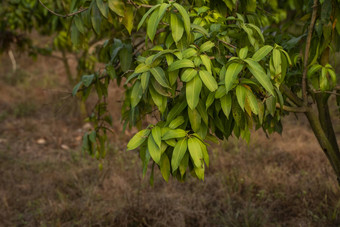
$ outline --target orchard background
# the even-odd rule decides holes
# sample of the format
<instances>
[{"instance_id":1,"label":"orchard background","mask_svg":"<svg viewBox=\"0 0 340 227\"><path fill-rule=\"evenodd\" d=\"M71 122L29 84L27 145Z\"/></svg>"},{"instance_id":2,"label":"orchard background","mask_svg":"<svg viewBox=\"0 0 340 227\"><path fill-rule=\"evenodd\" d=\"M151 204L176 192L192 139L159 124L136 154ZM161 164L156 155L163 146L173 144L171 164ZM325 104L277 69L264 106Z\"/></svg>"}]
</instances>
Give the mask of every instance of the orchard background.
<instances>
[{"instance_id":1,"label":"orchard background","mask_svg":"<svg viewBox=\"0 0 340 227\"><path fill-rule=\"evenodd\" d=\"M205 225L220 226L316 225L339 226L340 213L340 193L334 169L320 147L303 113L317 109L315 94L329 94L329 111L335 138L339 138L339 113L336 100L337 85L333 83L332 72L338 73L337 60L337 13L335 1L320 1L315 8L311 2L288 1L288 6L278 1L263 1L256 8L251 1L223 1L225 12L210 11L216 6L204 1L191 2L191 30L195 36L205 41L196 41L189 52L181 41L190 36L181 10L170 4L165 10L165 16L158 29L149 28L149 17L137 32L137 25L148 10L162 1L124 2L124 13L105 1L63 1L59 3L31 1L7 1L0 10L1 17L0 106L0 172L1 222L6 225L101 225L141 226L156 225ZM180 127L187 135L175 137L177 143L184 137L202 139L204 134L196 127L189 108L195 109L197 105L196 95L188 97L188 78L182 78L185 71L178 66L169 69L172 54L175 61L185 57L195 62L196 78L202 79L199 99L207 103L205 94L216 91L200 76L200 71L210 72L219 87L213 97L215 111L220 110L219 117L228 112L225 107L218 107L217 103L231 93L232 102L242 107L239 97L244 87L247 98L250 90L259 101L264 103L264 120L259 124L259 110L246 100L243 118L250 116L255 123L248 130L236 120L230 123L236 125L232 134L221 128L213 129L208 120L209 133L222 139L216 144L208 140L209 167L204 166L204 182L194 178L203 178L190 149L186 152L190 157L186 173L172 171L171 144L166 152L171 166L168 172L153 153L149 164L137 151L126 151L128 142L141 129L168 126L157 122L167 119L177 95L186 95L179 101L188 105L181 115L186 123ZM248 65L241 69L239 83L228 83L218 70L238 55L241 59L252 58L262 46L267 54L263 58L262 68L268 72L275 94L268 83L258 83ZM303 102L302 82L304 59L310 22L317 7L311 42L307 85L309 98L306 105L292 102L283 94L283 103L279 97L279 85L284 81ZM164 52L164 59L158 63L167 80L154 75L163 75L155 65L138 75L148 57L163 51L163 43L172 50ZM140 76L154 76L144 97L134 100L129 93L141 94L135 87L148 84ZM240 39L232 34L213 34L220 31L208 24L216 24L242 30ZM279 44L289 53L279 52L280 59L287 64L284 68L274 65L270 70L271 52L281 51ZM166 106L161 102L157 105L155 91L168 100ZM82 17L91 6L89 24L78 22L87 20ZM276 35L278 29L286 30L288 37ZM329 52L328 69L325 62L325 50ZM171 71L177 71L178 78L174 81ZM213 42L202 45L212 37L218 37ZM329 36L328 19L333 20ZM191 57L198 53L201 63ZM243 23L236 11L245 15ZM219 19L224 12L228 22ZM188 9L190 5L183 0L182 5ZM255 131L255 124L265 129ZM151 134L156 143L157 131ZM244 132L237 135L238 128L243 128ZM176 42L164 42L172 37ZM328 4L334 4L328 9L323 9ZM96 139L90 142L94 131ZM261 18L268 18L256 25ZM260 32L265 34L263 43ZM182 48L182 55L175 52ZM295 24L289 21L298 18ZM169 177L170 171L176 178ZM282 78L283 70L287 75ZM91 158L88 153L99 160ZM142 116L143 122L138 120Z\"/></svg>"}]
</instances>

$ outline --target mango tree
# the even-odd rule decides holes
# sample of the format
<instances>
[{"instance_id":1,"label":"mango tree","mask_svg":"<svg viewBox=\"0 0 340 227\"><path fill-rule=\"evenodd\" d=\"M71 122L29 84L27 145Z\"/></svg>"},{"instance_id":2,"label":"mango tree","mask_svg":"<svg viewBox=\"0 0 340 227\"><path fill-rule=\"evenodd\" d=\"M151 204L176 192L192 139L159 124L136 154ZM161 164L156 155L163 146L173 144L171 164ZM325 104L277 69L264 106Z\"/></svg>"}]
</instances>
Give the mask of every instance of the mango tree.
<instances>
[{"instance_id":1,"label":"mango tree","mask_svg":"<svg viewBox=\"0 0 340 227\"><path fill-rule=\"evenodd\" d=\"M95 130L85 134L83 138L83 150L100 159L104 158L106 153L105 146L112 121L107 109L108 86L113 81L124 82L125 94L122 110L122 120L125 127L136 127L140 130L130 141L127 146L128 151L138 149L143 165L143 176L152 162L151 181L155 165L159 168L164 179L168 181L170 174L180 180L184 180L188 173L203 181L205 168L209 166L209 156L206 142L227 139L232 136L249 141L253 129L262 129L268 134L282 131L281 119L291 112L302 113L306 116L319 143L340 182L340 154L330 115L330 102L336 99L339 107L339 87L333 57L340 47L340 0L304 0L300 1L260 0L179 0L175 1L167 0L72 0L69 15L72 19L70 26L70 35L74 45L81 49L88 44L88 37L104 41L97 51L97 60L106 64L104 68L83 76L72 92L75 96L79 92L84 100L95 90L99 100L93 113L87 120L94 122ZM157 118L157 123L143 127L147 115Z\"/></svg>"}]
</instances>

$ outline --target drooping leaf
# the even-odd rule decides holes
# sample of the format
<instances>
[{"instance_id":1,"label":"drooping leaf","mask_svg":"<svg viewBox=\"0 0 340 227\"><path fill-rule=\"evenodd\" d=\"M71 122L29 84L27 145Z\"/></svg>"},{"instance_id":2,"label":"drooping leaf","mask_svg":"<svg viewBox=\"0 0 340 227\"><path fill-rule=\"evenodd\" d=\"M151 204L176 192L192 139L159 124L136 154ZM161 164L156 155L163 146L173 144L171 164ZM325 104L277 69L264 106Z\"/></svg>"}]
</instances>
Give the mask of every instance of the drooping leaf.
<instances>
[{"instance_id":1,"label":"drooping leaf","mask_svg":"<svg viewBox=\"0 0 340 227\"><path fill-rule=\"evenodd\" d=\"M258 62L268 55L273 49L273 47L268 45L266 45L264 46L255 52L253 56L252 55L252 59Z\"/></svg>"},{"instance_id":2,"label":"drooping leaf","mask_svg":"<svg viewBox=\"0 0 340 227\"><path fill-rule=\"evenodd\" d=\"M208 89L212 92L215 92L213 91L217 90L218 86L216 81L212 75L208 71L204 70L200 70L199 73L199 75L202 81Z\"/></svg>"},{"instance_id":3,"label":"drooping leaf","mask_svg":"<svg viewBox=\"0 0 340 227\"><path fill-rule=\"evenodd\" d=\"M232 99L230 93L224 96L220 99L222 110L226 117L229 118L230 113L232 108Z\"/></svg>"},{"instance_id":4,"label":"drooping leaf","mask_svg":"<svg viewBox=\"0 0 340 227\"><path fill-rule=\"evenodd\" d=\"M187 140L188 139L184 138L180 140L179 140L176 145L173 151L171 162L172 170L173 172L177 170L187 150Z\"/></svg>"},{"instance_id":5,"label":"drooping leaf","mask_svg":"<svg viewBox=\"0 0 340 227\"><path fill-rule=\"evenodd\" d=\"M172 129L170 130L169 130L162 136L162 140L165 140L176 139L185 137L187 133L182 129Z\"/></svg>"},{"instance_id":6,"label":"drooping leaf","mask_svg":"<svg viewBox=\"0 0 340 227\"><path fill-rule=\"evenodd\" d=\"M243 87L245 86L238 85L236 88L236 96L239 104L242 109L243 110L244 110L245 104L245 99L247 91L247 88Z\"/></svg>"},{"instance_id":7,"label":"drooping leaf","mask_svg":"<svg viewBox=\"0 0 340 227\"><path fill-rule=\"evenodd\" d=\"M168 182L170 174L170 162L168 156L165 154L164 153L161 157L160 163L160 167L161 173L166 182Z\"/></svg>"},{"instance_id":8,"label":"drooping leaf","mask_svg":"<svg viewBox=\"0 0 340 227\"><path fill-rule=\"evenodd\" d=\"M156 68L151 68L150 71L158 83L164 87L169 88L170 88L169 83L167 80L167 79L163 70L161 67L154 67Z\"/></svg>"},{"instance_id":9,"label":"drooping leaf","mask_svg":"<svg viewBox=\"0 0 340 227\"><path fill-rule=\"evenodd\" d=\"M274 89L269 77L267 75L264 70L259 63L253 60L249 59L245 59L244 61L248 64L248 68L252 74L258 81L271 95L275 96Z\"/></svg>"},{"instance_id":10,"label":"drooping leaf","mask_svg":"<svg viewBox=\"0 0 340 227\"><path fill-rule=\"evenodd\" d=\"M161 138L162 140L161 132L161 128L158 126L154 126L156 127L153 127L151 131L153 138L155 142L160 149L161 146Z\"/></svg>"},{"instance_id":11,"label":"drooping leaf","mask_svg":"<svg viewBox=\"0 0 340 227\"><path fill-rule=\"evenodd\" d=\"M194 63L191 60L187 59L181 59L183 60L179 60L172 63L168 68L169 73L171 71L172 71L183 68L193 68L195 67Z\"/></svg>"},{"instance_id":12,"label":"drooping leaf","mask_svg":"<svg viewBox=\"0 0 340 227\"><path fill-rule=\"evenodd\" d=\"M145 21L148 16L156 9L161 6L159 5L161 4L158 4L154 6L147 11L143 16L137 27L137 31L138 31Z\"/></svg>"},{"instance_id":13,"label":"drooping leaf","mask_svg":"<svg viewBox=\"0 0 340 227\"><path fill-rule=\"evenodd\" d=\"M203 164L203 154L201 148L201 146L196 137L192 137L188 139L188 149L191 157L195 166L201 168Z\"/></svg>"},{"instance_id":14,"label":"drooping leaf","mask_svg":"<svg viewBox=\"0 0 340 227\"><path fill-rule=\"evenodd\" d=\"M225 78L225 89L226 93L228 93L232 87L234 83L237 78L238 74L242 71L243 67L243 65L239 63L231 63L228 67L226 71Z\"/></svg>"},{"instance_id":15,"label":"drooping leaf","mask_svg":"<svg viewBox=\"0 0 340 227\"><path fill-rule=\"evenodd\" d=\"M184 25L185 30L187 34L187 36L190 36L190 18L188 13L184 8L184 7L177 3L172 4L174 5L181 15L183 19Z\"/></svg>"},{"instance_id":16,"label":"drooping leaf","mask_svg":"<svg viewBox=\"0 0 340 227\"><path fill-rule=\"evenodd\" d=\"M127 146L127 150L133 150L140 146L148 137L151 131L150 129L144 129L134 135L130 140Z\"/></svg>"},{"instance_id":17,"label":"drooping leaf","mask_svg":"<svg viewBox=\"0 0 340 227\"><path fill-rule=\"evenodd\" d=\"M159 145L158 147L152 135L149 135L147 145L148 145L148 149L151 157L157 164L159 164L161 156L161 151Z\"/></svg>"},{"instance_id":18,"label":"drooping leaf","mask_svg":"<svg viewBox=\"0 0 340 227\"><path fill-rule=\"evenodd\" d=\"M124 16L125 5L123 0L108 0L108 5L111 10L118 15L122 17Z\"/></svg>"},{"instance_id":19,"label":"drooping leaf","mask_svg":"<svg viewBox=\"0 0 340 227\"><path fill-rule=\"evenodd\" d=\"M133 109L136 105L137 106L141 99L143 94L143 90L141 86L141 82L139 80L137 81L136 81L134 85L132 90L130 99L131 101L131 106Z\"/></svg>"},{"instance_id":20,"label":"drooping leaf","mask_svg":"<svg viewBox=\"0 0 340 227\"><path fill-rule=\"evenodd\" d=\"M198 104L201 90L202 86L202 82L199 76L195 76L192 80L187 83L186 84L186 98L188 105L191 109L195 109Z\"/></svg>"},{"instance_id":21,"label":"drooping leaf","mask_svg":"<svg viewBox=\"0 0 340 227\"><path fill-rule=\"evenodd\" d=\"M191 110L193 109L188 108L188 114L190 123L193 130L195 132L199 131L199 130L201 126L201 117L198 111L195 109Z\"/></svg>"},{"instance_id":22,"label":"drooping leaf","mask_svg":"<svg viewBox=\"0 0 340 227\"><path fill-rule=\"evenodd\" d=\"M123 22L122 20L122 22L129 33L131 36L131 32L133 28L134 14L133 7L131 6L127 6L124 12Z\"/></svg>"},{"instance_id":23,"label":"drooping leaf","mask_svg":"<svg viewBox=\"0 0 340 227\"><path fill-rule=\"evenodd\" d=\"M182 37L184 32L184 28L183 23L178 17L177 14L171 14L170 28L171 26L173 40L177 43Z\"/></svg>"}]
</instances>

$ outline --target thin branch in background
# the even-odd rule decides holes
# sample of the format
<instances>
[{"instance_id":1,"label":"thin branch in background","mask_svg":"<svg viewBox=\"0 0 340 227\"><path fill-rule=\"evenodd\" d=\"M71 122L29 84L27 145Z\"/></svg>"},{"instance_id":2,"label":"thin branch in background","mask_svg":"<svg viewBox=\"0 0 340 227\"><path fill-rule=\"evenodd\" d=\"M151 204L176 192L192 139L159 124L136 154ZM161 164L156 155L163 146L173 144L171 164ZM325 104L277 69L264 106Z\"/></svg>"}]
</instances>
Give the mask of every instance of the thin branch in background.
<instances>
[{"instance_id":1,"label":"thin branch in background","mask_svg":"<svg viewBox=\"0 0 340 227\"><path fill-rule=\"evenodd\" d=\"M17 65L16 60L12 51L13 50L9 50L8 53L10 59L12 64L12 68L13 72L16 72L17 68Z\"/></svg>"},{"instance_id":2,"label":"thin branch in background","mask_svg":"<svg viewBox=\"0 0 340 227\"><path fill-rule=\"evenodd\" d=\"M88 8L80 9L79 11L72 13L64 15L62 14L57 13L48 8L48 7L41 2L41 0L39 0L39 3L46 9L51 13L57 16L62 17L64 18L73 16L83 12L87 10L88 10Z\"/></svg>"},{"instance_id":3,"label":"thin branch in background","mask_svg":"<svg viewBox=\"0 0 340 227\"><path fill-rule=\"evenodd\" d=\"M219 39L218 41L221 42L226 45L231 47L236 50L237 48L237 47L225 41Z\"/></svg>"},{"instance_id":4,"label":"thin branch in background","mask_svg":"<svg viewBox=\"0 0 340 227\"><path fill-rule=\"evenodd\" d=\"M313 90L311 91L315 94L322 93L332 94L338 96L340 96L340 93L338 93L335 91L323 91L317 90Z\"/></svg>"},{"instance_id":5,"label":"thin branch in background","mask_svg":"<svg viewBox=\"0 0 340 227\"><path fill-rule=\"evenodd\" d=\"M129 0L127 2L127 4L129 4L133 6L138 9L139 8L143 7L144 8L152 8L153 6L154 5L140 4L134 3L133 1Z\"/></svg>"},{"instance_id":6,"label":"thin branch in background","mask_svg":"<svg viewBox=\"0 0 340 227\"><path fill-rule=\"evenodd\" d=\"M304 58L304 66L302 78L302 92L303 104L306 105L307 105L308 100L307 93L307 82L306 80L308 68L308 62L310 49L312 36L313 32L314 26L316 19L318 8L318 0L314 0L313 7L312 5L313 10L312 14L311 21L310 25L308 29L308 33L306 43Z\"/></svg>"}]
</instances>

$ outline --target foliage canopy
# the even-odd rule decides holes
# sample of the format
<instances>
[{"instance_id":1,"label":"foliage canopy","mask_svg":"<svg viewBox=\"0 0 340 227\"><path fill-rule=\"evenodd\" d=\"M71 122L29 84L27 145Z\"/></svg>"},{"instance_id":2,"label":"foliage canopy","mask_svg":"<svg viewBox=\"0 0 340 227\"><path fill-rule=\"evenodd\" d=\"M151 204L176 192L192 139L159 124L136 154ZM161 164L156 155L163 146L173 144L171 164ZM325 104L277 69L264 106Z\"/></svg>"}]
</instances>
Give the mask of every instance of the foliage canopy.
<instances>
[{"instance_id":1,"label":"foliage canopy","mask_svg":"<svg viewBox=\"0 0 340 227\"><path fill-rule=\"evenodd\" d=\"M146 174L149 162L153 162L151 180L154 167L158 166L165 180L171 175L182 181L189 172L199 179L204 180L205 166L209 166L209 156L206 142L233 136L249 141L252 130L261 128L268 134L282 131L281 119L290 112L304 113L308 119L314 133L340 180L340 154L330 117L328 102L332 95L336 96L339 104L339 88L334 62L331 58L340 48L340 0L305 0L301 1L259 0L185 0L181 1L153 0L82 0L62 1L61 6L29 0L11 0L7 6L28 4L35 5L34 17L37 24L53 24L52 30L46 29L49 33L60 32L68 33L75 51L83 52L78 69L83 73L79 83L73 88L73 95L79 94L85 101L94 89L99 100L93 113L87 120L93 122L96 129L83 135L83 150L100 159L106 156L105 146L112 121L107 109L108 85L114 81L119 84L124 83L125 97L122 109L122 120L125 127L137 127L141 130L131 139L127 146L128 150L138 149L143 165L143 174ZM148 115L155 117L158 123L146 127L143 123ZM9 20L2 21L2 29L9 25L15 28L23 26ZM66 14L55 13L63 8L69 9ZM105 68L95 68L96 63L105 63ZM47 17L48 11L60 17ZM6 10L0 10L1 15Z\"/></svg>"}]
</instances>

